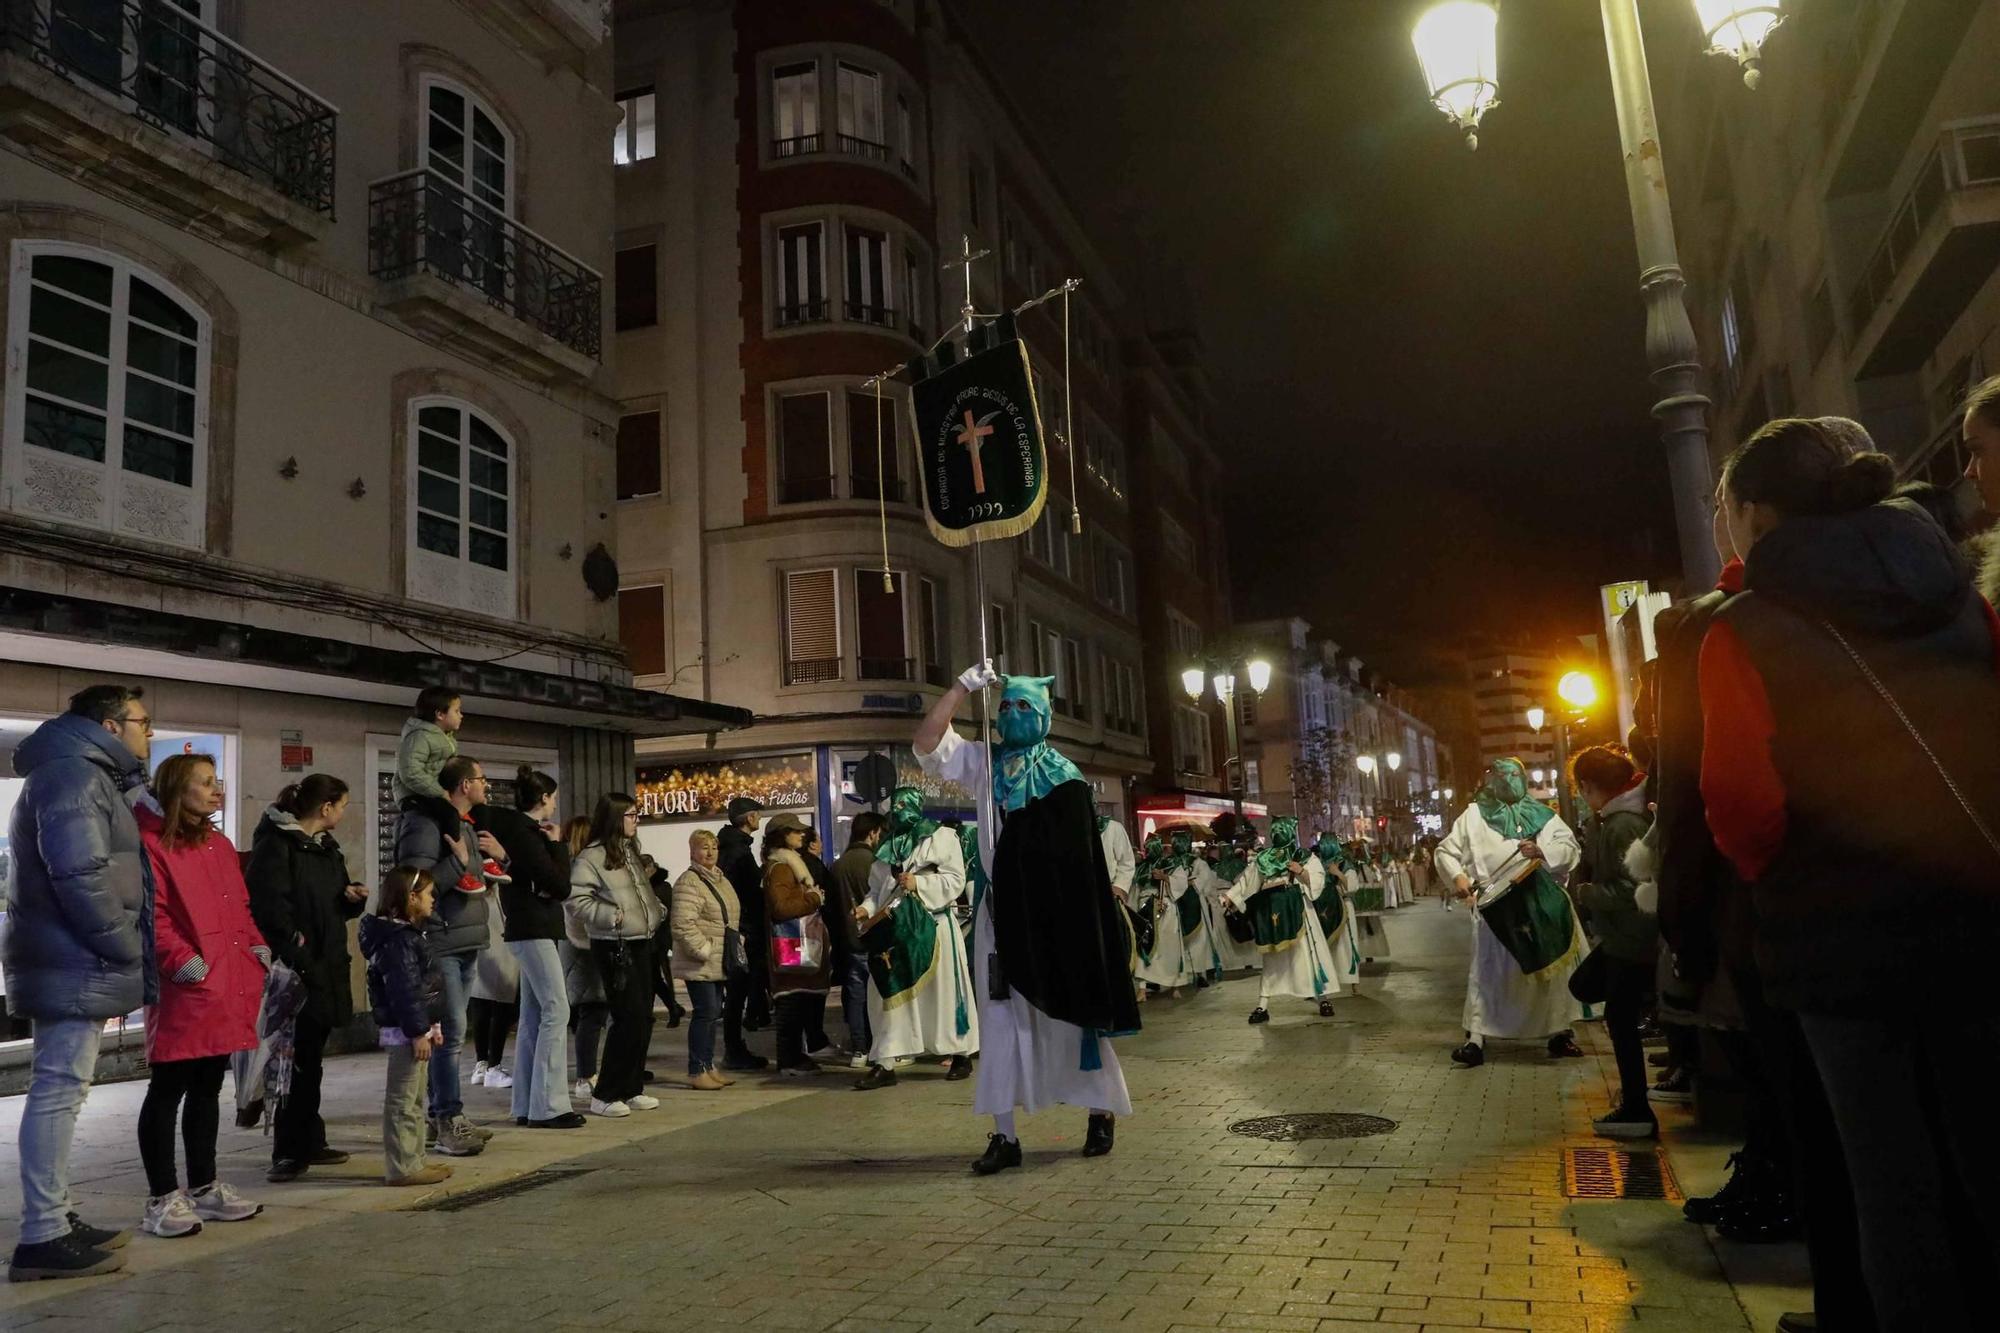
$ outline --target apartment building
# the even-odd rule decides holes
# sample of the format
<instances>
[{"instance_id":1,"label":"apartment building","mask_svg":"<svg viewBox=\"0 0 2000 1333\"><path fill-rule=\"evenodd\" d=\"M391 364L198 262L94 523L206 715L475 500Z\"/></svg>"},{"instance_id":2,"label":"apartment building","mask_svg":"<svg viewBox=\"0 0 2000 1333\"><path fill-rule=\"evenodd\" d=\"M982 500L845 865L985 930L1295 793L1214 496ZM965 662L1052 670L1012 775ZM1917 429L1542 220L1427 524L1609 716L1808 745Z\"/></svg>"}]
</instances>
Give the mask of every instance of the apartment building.
<instances>
[{"instance_id":1,"label":"apartment building","mask_svg":"<svg viewBox=\"0 0 2000 1333\"><path fill-rule=\"evenodd\" d=\"M638 682L752 710L756 725L694 744L665 737L639 746L647 842L672 865L685 857L685 829L718 824L729 796L746 793L828 828L836 851L863 799L856 778L870 753L889 756L903 780L924 781L935 812L972 817L973 795L923 780L907 747L916 719L985 643L1003 670L1055 677L1055 739L1093 782L1103 812L1124 818L1136 779L1154 771L1140 550L1138 453L1128 406L1136 325L1128 301L999 86L945 8L926 0L618 0L616 31L616 364L621 628ZM972 306L983 314L1015 309L1073 276L1082 289L1020 315L1049 444L1050 502L1031 533L970 552L935 543L922 521L904 377L876 393L867 380L926 352L960 318L969 248Z\"/></svg>"},{"instance_id":2,"label":"apartment building","mask_svg":"<svg viewBox=\"0 0 2000 1333\"><path fill-rule=\"evenodd\" d=\"M1957 435L1966 386L2000 369L2000 99L1988 75L2000 50L2000 4L1992 0L1793 0L1765 52L1763 80L1753 93L1721 62L1693 58L1697 42L1656 41L1654 70L1683 262L1715 404L1713 442L1718 458L1773 416L1839 414L1859 418L1907 476L1952 483L1967 463Z\"/></svg>"}]
</instances>

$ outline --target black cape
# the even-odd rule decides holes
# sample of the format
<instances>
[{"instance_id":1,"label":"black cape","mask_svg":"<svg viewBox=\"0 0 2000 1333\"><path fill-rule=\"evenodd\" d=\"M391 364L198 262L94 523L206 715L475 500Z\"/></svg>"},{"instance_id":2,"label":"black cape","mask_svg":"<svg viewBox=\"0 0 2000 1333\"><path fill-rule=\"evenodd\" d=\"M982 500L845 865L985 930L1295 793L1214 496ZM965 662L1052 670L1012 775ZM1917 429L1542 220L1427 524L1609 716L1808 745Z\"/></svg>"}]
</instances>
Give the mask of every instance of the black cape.
<instances>
[{"instance_id":1,"label":"black cape","mask_svg":"<svg viewBox=\"0 0 2000 1333\"><path fill-rule=\"evenodd\" d=\"M1129 962L1130 946L1120 906L1112 891L1097 827L1093 792L1086 782L1071 780L1006 816L995 851L991 890L996 952L1002 977L1034 1007L1053 1018L1099 1032L1136 1032L1140 1022Z\"/></svg>"}]
</instances>

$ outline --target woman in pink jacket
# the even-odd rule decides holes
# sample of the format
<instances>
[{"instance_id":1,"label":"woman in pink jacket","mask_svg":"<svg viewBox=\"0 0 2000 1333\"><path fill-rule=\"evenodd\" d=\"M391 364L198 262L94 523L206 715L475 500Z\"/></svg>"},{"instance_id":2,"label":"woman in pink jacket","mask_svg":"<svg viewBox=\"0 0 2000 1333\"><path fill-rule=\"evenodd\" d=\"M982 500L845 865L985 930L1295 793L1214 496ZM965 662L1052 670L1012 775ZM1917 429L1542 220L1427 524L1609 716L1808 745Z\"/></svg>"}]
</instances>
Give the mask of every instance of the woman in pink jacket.
<instances>
[{"instance_id":1,"label":"woman in pink jacket","mask_svg":"<svg viewBox=\"0 0 2000 1333\"><path fill-rule=\"evenodd\" d=\"M259 1009L270 953L252 918L237 851L211 822L223 799L213 756L183 753L169 758L155 771L151 802L135 812L155 885L155 944L161 979L159 1002L146 1009L146 1044L152 1074L138 1121L138 1138L150 1190L141 1229L164 1239L197 1234L205 1221L239 1221L255 1217L262 1210L215 1177L221 1084L232 1054L256 1046ZM177 1112L187 1153L188 1190L179 1187L173 1147Z\"/></svg>"}]
</instances>

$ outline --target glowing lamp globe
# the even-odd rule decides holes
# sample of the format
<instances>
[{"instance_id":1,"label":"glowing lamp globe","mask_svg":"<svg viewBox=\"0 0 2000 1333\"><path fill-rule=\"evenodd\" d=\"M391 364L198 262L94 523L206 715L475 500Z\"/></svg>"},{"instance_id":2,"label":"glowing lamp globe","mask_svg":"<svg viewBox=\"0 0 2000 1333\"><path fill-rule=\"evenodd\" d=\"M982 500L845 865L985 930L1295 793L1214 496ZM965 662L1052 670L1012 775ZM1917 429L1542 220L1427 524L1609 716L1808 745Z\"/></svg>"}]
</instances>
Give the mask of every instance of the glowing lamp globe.
<instances>
[{"instance_id":1,"label":"glowing lamp globe","mask_svg":"<svg viewBox=\"0 0 2000 1333\"><path fill-rule=\"evenodd\" d=\"M1250 686L1255 693L1261 695L1269 688L1273 670L1271 663L1260 658L1247 663L1248 678Z\"/></svg>"},{"instance_id":2,"label":"glowing lamp globe","mask_svg":"<svg viewBox=\"0 0 2000 1333\"><path fill-rule=\"evenodd\" d=\"M1446 0L1429 8L1412 28L1412 39L1432 102L1464 132L1469 149L1477 149L1477 127L1485 112L1497 104L1497 9L1485 0Z\"/></svg>"},{"instance_id":3,"label":"glowing lamp globe","mask_svg":"<svg viewBox=\"0 0 2000 1333\"><path fill-rule=\"evenodd\" d=\"M1531 730L1538 733L1543 727L1546 721L1546 710L1538 706L1526 710L1526 719Z\"/></svg>"},{"instance_id":4,"label":"glowing lamp globe","mask_svg":"<svg viewBox=\"0 0 2000 1333\"><path fill-rule=\"evenodd\" d=\"M1235 681L1233 674L1219 673L1212 677L1212 684L1218 699L1227 702L1233 697Z\"/></svg>"},{"instance_id":5,"label":"glowing lamp globe","mask_svg":"<svg viewBox=\"0 0 2000 1333\"><path fill-rule=\"evenodd\" d=\"M1377 763L1372 755L1363 754L1356 757L1356 763L1359 770L1365 774L1373 773Z\"/></svg>"},{"instance_id":6,"label":"glowing lamp globe","mask_svg":"<svg viewBox=\"0 0 2000 1333\"><path fill-rule=\"evenodd\" d=\"M1557 687L1558 696L1575 709L1586 710L1598 701L1598 686L1590 675L1581 671L1570 671L1560 678Z\"/></svg>"},{"instance_id":7,"label":"glowing lamp globe","mask_svg":"<svg viewBox=\"0 0 2000 1333\"><path fill-rule=\"evenodd\" d=\"M1200 700L1205 692L1206 678L1204 671L1198 667L1190 667L1181 672L1181 679L1184 689L1191 699Z\"/></svg>"},{"instance_id":8,"label":"glowing lamp globe","mask_svg":"<svg viewBox=\"0 0 2000 1333\"><path fill-rule=\"evenodd\" d=\"M1751 0L1693 0L1697 17L1711 52L1729 55L1743 67L1745 85L1755 90L1761 78L1761 48L1771 33L1783 20L1780 0L1756 3Z\"/></svg>"},{"instance_id":9,"label":"glowing lamp globe","mask_svg":"<svg viewBox=\"0 0 2000 1333\"><path fill-rule=\"evenodd\" d=\"M1388 767L1392 772L1400 769L1404 758L1399 752L1391 750L1385 756Z\"/></svg>"}]
</instances>

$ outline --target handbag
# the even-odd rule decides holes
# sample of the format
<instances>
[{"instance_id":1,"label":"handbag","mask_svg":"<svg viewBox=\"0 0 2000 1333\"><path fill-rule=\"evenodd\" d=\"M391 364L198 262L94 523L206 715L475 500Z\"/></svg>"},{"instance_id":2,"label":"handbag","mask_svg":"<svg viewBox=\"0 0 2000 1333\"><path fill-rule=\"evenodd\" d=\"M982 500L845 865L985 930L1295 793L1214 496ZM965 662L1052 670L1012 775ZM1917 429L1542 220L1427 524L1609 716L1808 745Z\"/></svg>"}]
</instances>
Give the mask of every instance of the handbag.
<instances>
[{"instance_id":1,"label":"handbag","mask_svg":"<svg viewBox=\"0 0 2000 1333\"><path fill-rule=\"evenodd\" d=\"M724 920L721 963L725 979L747 975L749 971L747 952L741 933L727 925L727 908L714 886L706 877L702 876L704 886L715 900Z\"/></svg>"},{"instance_id":2,"label":"handbag","mask_svg":"<svg viewBox=\"0 0 2000 1333\"><path fill-rule=\"evenodd\" d=\"M817 973L823 965L830 947L829 935L820 915L816 911L789 921L773 923L769 947L771 969L775 975L806 975Z\"/></svg>"},{"instance_id":3,"label":"handbag","mask_svg":"<svg viewBox=\"0 0 2000 1333\"><path fill-rule=\"evenodd\" d=\"M1972 825L1995 854L2000 859L2000 839L1967 799L1959 786L1899 703L1861 655L1829 621L1821 618L1817 623L1848 655L1861 675L1885 703L1930 763Z\"/></svg>"}]
</instances>

